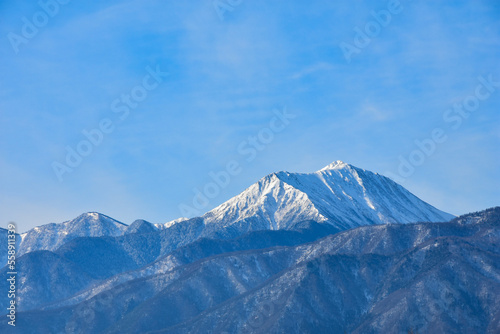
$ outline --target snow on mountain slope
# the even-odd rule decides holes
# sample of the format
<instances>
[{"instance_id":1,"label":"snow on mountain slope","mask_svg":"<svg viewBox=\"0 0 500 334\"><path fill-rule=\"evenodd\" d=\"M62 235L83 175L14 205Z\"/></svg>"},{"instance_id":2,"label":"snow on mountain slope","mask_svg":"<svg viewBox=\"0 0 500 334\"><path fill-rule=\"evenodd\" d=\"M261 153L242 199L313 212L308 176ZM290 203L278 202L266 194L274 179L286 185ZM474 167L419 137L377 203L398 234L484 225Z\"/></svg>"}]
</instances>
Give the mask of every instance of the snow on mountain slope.
<instances>
[{"instance_id":1,"label":"snow on mountain slope","mask_svg":"<svg viewBox=\"0 0 500 334\"><path fill-rule=\"evenodd\" d=\"M158 229L162 230L170 227L176 224L190 219L183 217L182 217L174 220L172 220L163 224L154 224Z\"/></svg>"},{"instance_id":2,"label":"snow on mountain slope","mask_svg":"<svg viewBox=\"0 0 500 334\"><path fill-rule=\"evenodd\" d=\"M275 172L265 177L251 186L239 195L233 198L211 211L202 216L205 223L216 223L224 227L243 219L251 217L257 217L268 223L267 229L283 229L288 227L291 223L306 220L325 221L326 217L322 216L310 200L307 194L282 181Z\"/></svg>"},{"instance_id":3,"label":"snow on mountain slope","mask_svg":"<svg viewBox=\"0 0 500 334\"><path fill-rule=\"evenodd\" d=\"M259 230L274 230L293 229L300 223L307 221L323 222L328 223L340 230L344 230L364 225L394 223L404 223L425 221L436 222L448 221L455 217L437 209L422 201L402 187L386 177L337 161L316 172L307 174L301 173L277 172L263 178L238 195L202 216L202 228L192 219L181 218L164 224L153 224L140 220L133 223L130 227L107 216L97 213L86 213L73 220L58 224L47 224L33 229L22 235L23 240L19 250L20 255L37 250L55 250L65 243L77 237L120 236L124 234L163 231L173 238L172 245L185 244L195 241L197 237L220 238L233 238L250 231ZM191 231L196 237L186 239L189 233L174 234L183 229ZM182 225L176 232L172 228Z\"/></svg>"},{"instance_id":4,"label":"snow on mountain slope","mask_svg":"<svg viewBox=\"0 0 500 334\"><path fill-rule=\"evenodd\" d=\"M78 237L91 237L114 236L118 236L123 234L128 226L103 214L93 212L85 213L72 220L57 224L53 223L40 226L32 229L22 235L22 241L19 250L19 256L30 251L41 250L55 250L66 242Z\"/></svg>"},{"instance_id":5,"label":"snow on mountain slope","mask_svg":"<svg viewBox=\"0 0 500 334\"><path fill-rule=\"evenodd\" d=\"M424 221L436 222L449 221L454 216L441 211L419 199L401 186L384 176L352 166L341 161L337 161L316 172L307 174L301 173L278 172L268 175L238 195L202 216L206 225L216 224L220 227L226 227L247 219L259 219L266 229L287 229L302 221L309 220L320 222L327 222L341 229L347 229L363 225L393 223L406 223Z\"/></svg>"}]
</instances>

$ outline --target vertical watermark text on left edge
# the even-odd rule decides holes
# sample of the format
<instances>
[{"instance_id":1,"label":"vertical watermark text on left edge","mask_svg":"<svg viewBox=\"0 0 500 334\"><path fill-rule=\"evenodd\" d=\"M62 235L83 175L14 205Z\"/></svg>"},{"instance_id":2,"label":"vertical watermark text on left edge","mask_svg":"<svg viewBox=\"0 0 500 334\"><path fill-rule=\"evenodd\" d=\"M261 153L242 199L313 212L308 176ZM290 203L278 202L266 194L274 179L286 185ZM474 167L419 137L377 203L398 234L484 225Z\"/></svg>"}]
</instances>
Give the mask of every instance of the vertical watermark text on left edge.
<instances>
[{"instance_id":1,"label":"vertical watermark text on left edge","mask_svg":"<svg viewBox=\"0 0 500 334\"><path fill-rule=\"evenodd\" d=\"M17 226L13 221L8 224L7 242L8 246L7 253L8 254L7 259L7 275L6 279L8 283L8 289L7 296L9 300L8 306L7 308L8 312L6 316L9 318L8 324L11 326L16 326L16 307L17 309L16 288L17 275L16 264L16 250Z\"/></svg>"}]
</instances>

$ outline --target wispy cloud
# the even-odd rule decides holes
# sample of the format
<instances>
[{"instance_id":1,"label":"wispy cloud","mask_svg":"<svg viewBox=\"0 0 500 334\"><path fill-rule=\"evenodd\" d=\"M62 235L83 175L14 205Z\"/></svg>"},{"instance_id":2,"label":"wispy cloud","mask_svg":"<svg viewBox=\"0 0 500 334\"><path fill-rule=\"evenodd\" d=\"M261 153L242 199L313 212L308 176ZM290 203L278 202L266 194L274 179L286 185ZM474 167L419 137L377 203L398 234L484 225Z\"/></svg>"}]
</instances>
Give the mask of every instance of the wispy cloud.
<instances>
[{"instance_id":1,"label":"wispy cloud","mask_svg":"<svg viewBox=\"0 0 500 334\"><path fill-rule=\"evenodd\" d=\"M291 79L300 79L304 77L312 74L319 71L324 72L331 71L335 69L335 65L325 62L319 62L312 65L306 67L295 73L290 76Z\"/></svg>"}]
</instances>

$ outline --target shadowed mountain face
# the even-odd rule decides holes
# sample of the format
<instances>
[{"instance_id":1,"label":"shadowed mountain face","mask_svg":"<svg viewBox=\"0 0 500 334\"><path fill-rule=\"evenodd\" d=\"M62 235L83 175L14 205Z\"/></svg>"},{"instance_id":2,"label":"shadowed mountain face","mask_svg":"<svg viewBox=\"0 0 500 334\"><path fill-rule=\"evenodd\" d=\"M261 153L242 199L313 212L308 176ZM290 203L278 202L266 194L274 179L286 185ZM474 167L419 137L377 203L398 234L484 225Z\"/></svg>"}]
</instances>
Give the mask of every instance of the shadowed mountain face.
<instances>
[{"instance_id":1,"label":"shadowed mountain face","mask_svg":"<svg viewBox=\"0 0 500 334\"><path fill-rule=\"evenodd\" d=\"M330 234L338 232L332 226L313 222L304 222L294 231L258 231L246 234L235 239L227 240L219 240L202 238L172 252L171 240L157 233L140 233L125 235L121 237L83 238L77 238L70 241L54 252L46 251L37 251L26 254L18 259L18 309L24 311L45 306L55 301L68 298L77 292L92 285L99 281L131 270L135 270L151 263L163 254L168 254L167 260L175 259L176 263L186 264L210 256L223 253L249 249L257 249L280 245L295 245L315 240ZM2 297L0 301L0 309L5 309L8 305L9 299ZM147 267L148 272L152 270L165 261L160 259L153 266ZM44 286L59 290L55 293L51 293L45 290ZM7 281L1 281L0 286L8 289ZM67 281L61 287L60 282L64 277ZM0 273L5 274L10 270L3 268ZM61 276L57 273L66 273Z\"/></svg>"},{"instance_id":2,"label":"shadowed mountain face","mask_svg":"<svg viewBox=\"0 0 500 334\"><path fill-rule=\"evenodd\" d=\"M139 220L135 220L130 226L129 225L125 231L125 234L142 233L149 233L154 232L158 230L158 228L154 226L154 225L144 220L140 219Z\"/></svg>"},{"instance_id":3,"label":"shadowed mountain face","mask_svg":"<svg viewBox=\"0 0 500 334\"><path fill-rule=\"evenodd\" d=\"M18 313L18 326L11 332L34 333L287 333L404 333L411 329L420 333L498 333L500 329L500 247L500 207L464 216L447 223L392 224L365 226L337 233L333 230L323 230L325 224L309 222L298 224L303 228L295 231L263 231L250 233L234 239L201 239L168 252L148 263L155 255L113 250L126 260L122 264L131 268L116 274L96 270L103 276L93 275L94 283L71 295L31 311ZM75 275L87 260L75 257L71 251L75 246L60 248L57 253L47 252L49 261L59 261L69 276ZM109 240L127 250L122 237L109 238L88 238ZM27 258L43 252L34 252L20 258ZM9 331L4 318L0 324ZM143 236L158 234L138 233Z\"/></svg>"}]
</instances>

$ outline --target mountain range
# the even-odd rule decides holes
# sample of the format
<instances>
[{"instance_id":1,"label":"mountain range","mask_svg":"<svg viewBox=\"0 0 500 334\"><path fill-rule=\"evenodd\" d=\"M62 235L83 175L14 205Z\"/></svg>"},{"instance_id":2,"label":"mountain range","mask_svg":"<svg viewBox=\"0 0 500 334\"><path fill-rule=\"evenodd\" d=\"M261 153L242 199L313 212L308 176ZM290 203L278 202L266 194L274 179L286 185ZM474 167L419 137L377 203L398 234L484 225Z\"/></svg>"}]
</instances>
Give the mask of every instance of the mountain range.
<instances>
[{"instance_id":1,"label":"mountain range","mask_svg":"<svg viewBox=\"0 0 500 334\"><path fill-rule=\"evenodd\" d=\"M364 225L392 223L406 223L424 221L434 222L451 220L454 216L441 211L419 199L401 186L384 176L352 166L341 161L337 161L314 173L300 173L278 172L266 176L236 196L200 217L189 219L180 219L164 224L151 224L143 220L139 220L128 226L107 216L94 212L84 214L72 220L59 224L49 224L37 227L21 235L22 241L18 254L23 254L37 250L55 250L65 243L77 237L114 237L126 234L139 229L146 229L150 231L168 229L177 224L198 226L199 237L234 237L246 232L257 230L267 230L290 229L306 220L329 224L340 231Z\"/></svg>"},{"instance_id":2,"label":"mountain range","mask_svg":"<svg viewBox=\"0 0 500 334\"><path fill-rule=\"evenodd\" d=\"M157 224L138 219L128 226L100 213L87 213L64 223L43 225L20 235L17 284L18 326L11 329L4 318L0 323L5 332L42 333L399 333L410 331L430 333L497 333L500 329L500 254L500 207L458 217L443 212L424 202L390 179L342 162L337 161L314 173L277 172L266 176L233 198L200 217ZM0 297L0 308L6 310L8 299ZM7 281L0 281L0 289L8 290ZM8 269L3 267L1 275L7 275Z\"/></svg>"}]
</instances>

